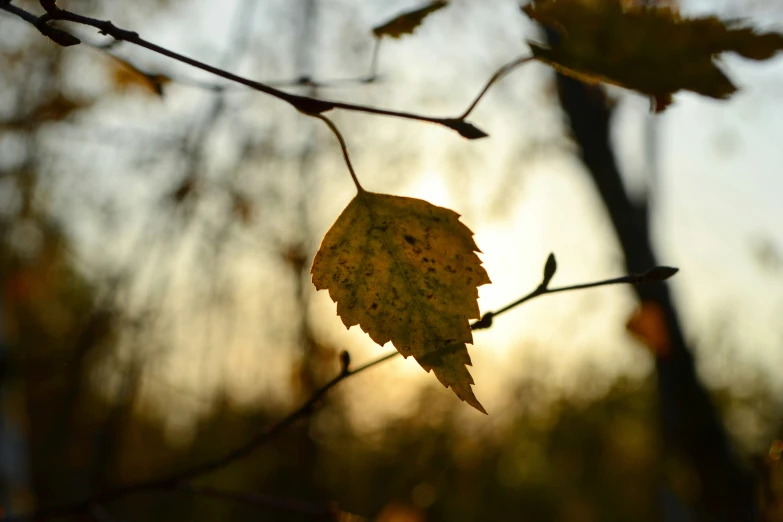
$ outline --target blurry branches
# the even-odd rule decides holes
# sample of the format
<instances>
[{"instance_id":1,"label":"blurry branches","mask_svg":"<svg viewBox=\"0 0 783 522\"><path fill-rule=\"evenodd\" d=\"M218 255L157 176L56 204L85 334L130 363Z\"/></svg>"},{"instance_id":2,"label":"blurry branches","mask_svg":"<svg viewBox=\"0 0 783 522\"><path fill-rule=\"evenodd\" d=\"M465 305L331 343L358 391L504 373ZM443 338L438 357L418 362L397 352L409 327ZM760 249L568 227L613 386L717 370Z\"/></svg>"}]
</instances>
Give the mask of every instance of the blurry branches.
<instances>
[{"instance_id":1,"label":"blurry branches","mask_svg":"<svg viewBox=\"0 0 783 522\"><path fill-rule=\"evenodd\" d=\"M245 443L220 456L162 478L157 478L106 490L84 500L43 509L30 515L10 517L5 519L9 522L44 520L87 512L95 506L101 506L128 496L146 492L180 490L199 495L230 497L236 500L237 495L230 495L207 488L200 488L190 485L190 481L217 471L250 455L284 430L310 414L317 408L329 391L345 380L381 364L399 355L397 351L386 354L352 369L349 352L343 351L340 356L340 372L319 388L305 402L275 423L269 425ZM470 324L473 330L490 328L494 318L536 297L556 293L617 284L628 284L637 285L664 281L676 273L677 269L669 267L656 267L642 274L609 279L590 283L550 288L549 284L556 271L555 255L550 254L545 265L541 283L532 291L514 302L496 311L485 313L481 320ZM277 507L292 508L288 502L279 502Z\"/></svg>"},{"instance_id":2,"label":"blurry branches","mask_svg":"<svg viewBox=\"0 0 783 522\"><path fill-rule=\"evenodd\" d=\"M708 394L696 374L694 359L687 344L676 307L666 284L635 289L640 301L653 303L660 308L669 350L656 356L663 440L669 452L682 455L692 462L702 485L699 493L700 507L714 520L757 520L757 515L753 479L742 466L734 451ZM558 73L557 85L560 102L581 153L581 158L602 199L623 252L627 270L633 271L657 262L650 234L647 201L635 202L628 194L616 161L610 138L612 110L603 91L599 88ZM549 40L557 40L557 35L548 30Z\"/></svg>"},{"instance_id":3,"label":"blurry branches","mask_svg":"<svg viewBox=\"0 0 783 522\"><path fill-rule=\"evenodd\" d=\"M467 139L476 139L488 136L485 132L466 121L464 116L455 118L443 118L389 110L366 106L319 99L288 93L264 83L248 79L188 57L157 45L142 38L135 32L119 28L110 22L81 15L59 8L54 1L40 1L47 13L39 17L11 5L10 0L0 3L0 8L18 16L38 28L44 27L47 32L50 22L58 20L72 22L93 27L119 41L125 41L145 48L149 50L246 86L288 103L303 114L314 116L330 110L337 109L394 117L438 124L452 129Z\"/></svg>"}]
</instances>

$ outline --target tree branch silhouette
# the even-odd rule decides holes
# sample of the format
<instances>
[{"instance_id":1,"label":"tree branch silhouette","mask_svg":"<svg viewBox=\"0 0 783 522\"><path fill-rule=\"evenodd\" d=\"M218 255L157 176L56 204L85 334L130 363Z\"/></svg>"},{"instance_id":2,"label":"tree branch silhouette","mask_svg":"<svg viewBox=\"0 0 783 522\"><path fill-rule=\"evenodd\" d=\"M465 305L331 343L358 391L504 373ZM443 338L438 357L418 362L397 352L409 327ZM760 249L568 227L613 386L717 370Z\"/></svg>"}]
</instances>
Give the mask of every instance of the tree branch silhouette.
<instances>
[{"instance_id":1,"label":"tree branch silhouette","mask_svg":"<svg viewBox=\"0 0 783 522\"><path fill-rule=\"evenodd\" d=\"M340 371L330 380L322 386L306 401L283 418L268 426L242 445L228 451L222 455L160 478L155 478L109 489L82 500L42 509L32 514L5 518L3 522L23 522L48 520L88 512L96 506L103 506L113 501L135 494L158 491L168 491L178 489L196 494L200 491L206 495L206 490L190 485L189 481L212 473L248 456L285 429L309 415L318 405L327 393L348 378L368 370L399 355L396 350L351 369L351 356L346 350L340 354ZM626 276L588 283L550 288L549 284L556 271L555 255L550 254L545 265L541 283L533 290L516 301L493 312L486 312L480 320L471 324L472 330L487 329L493 325L493 319L534 298L550 294L618 284L630 284L635 285L663 281L674 275L679 269L665 266L656 267L642 274Z\"/></svg>"},{"instance_id":2,"label":"tree branch silhouette","mask_svg":"<svg viewBox=\"0 0 783 522\"><path fill-rule=\"evenodd\" d=\"M288 103L304 115L313 116L335 109L413 120L441 125L451 129L468 139L476 139L487 137L487 133L465 120L465 117L445 118L379 108L330 100L326 100L288 93L265 83L251 80L167 49L142 38L135 32L117 27L110 20L102 20L75 13L58 7L53 0L41 0L40 2L46 13L39 17L27 11L11 5L11 0L1 0L0 8L17 16L33 25L42 33L60 45L66 46L80 44L80 39L63 30L49 25L53 21L67 21L96 28L103 34L110 36L119 41L125 41L231 81L241 84Z\"/></svg>"}]
</instances>

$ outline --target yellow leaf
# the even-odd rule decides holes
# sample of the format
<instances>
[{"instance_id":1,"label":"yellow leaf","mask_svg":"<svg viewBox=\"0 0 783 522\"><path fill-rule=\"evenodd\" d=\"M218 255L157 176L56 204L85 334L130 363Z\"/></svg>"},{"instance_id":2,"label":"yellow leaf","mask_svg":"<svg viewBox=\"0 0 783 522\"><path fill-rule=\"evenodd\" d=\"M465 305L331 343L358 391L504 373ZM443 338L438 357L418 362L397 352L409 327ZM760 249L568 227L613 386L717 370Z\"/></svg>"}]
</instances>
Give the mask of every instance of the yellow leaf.
<instances>
[{"instance_id":1,"label":"yellow leaf","mask_svg":"<svg viewBox=\"0 0 783 522\"><path fill-rule=\"evenodd\" d=\"M465 343L473 343L469 319L480 317L477 287L491 282L477 255L478 250L469 228L459 221L459 214L422 200L360 191L338 218L326 235L315 257L311 271L316 289L328 289L331 297L337 304L337 312L347 328L357 324L380 346L390 341L404 357L413 356L426 371L432 370L443 385L452 389L458 397L482 412L487 413L472 392L473 381L465 365L472 364Z\"/></svg>"},{"instance_id":2,"label":"yellow leaf","mask_svg":"<svg viewBox=\"0 0 783 522\"><path fill-rule=\"evenodd\" d=\"M386 36L394 38L399 38L403 35L408 34L412 34L428 15L446 6L448 2L442 1L435 1L418 9L403 13L379 26L374 27L372 30L377 39Z\"/></svg>"},{"instance_id":3,"label":"yellow leaf","mask_svg":"<svg viewBox=\"0 0 783 522\"><path fill-rule=\"evenodd\" d=\"M551 48L530 43L534 57L562 73L590 83L605 82L638 91L655 100L660 111L671 101L672 95L681 90L689 90L708 97L723 99L735 92L736 88L715 62L719 54L732 51L751 59L760 60L768 59L783 48L783 35L774 33L758 34L749 28L737 28L738 21L722 21L716 18L682 19L674 9L666 7L645 7L639 2L616 0L535 0L521 9L530 17L556 33L557 37Z\"/></svg>"}]
</instances>

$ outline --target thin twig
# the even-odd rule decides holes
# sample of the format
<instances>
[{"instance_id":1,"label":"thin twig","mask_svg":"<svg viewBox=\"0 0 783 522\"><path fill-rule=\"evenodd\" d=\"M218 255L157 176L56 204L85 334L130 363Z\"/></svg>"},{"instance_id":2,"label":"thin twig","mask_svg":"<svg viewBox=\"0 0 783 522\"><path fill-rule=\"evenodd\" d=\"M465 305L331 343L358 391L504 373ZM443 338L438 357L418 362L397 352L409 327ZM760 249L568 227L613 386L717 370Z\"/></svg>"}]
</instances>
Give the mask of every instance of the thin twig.
<instances>
[{"instance_id":1,"label":"thin twig","mask_svg":"<svg viewBox=\"0 0 783 522\"><path fill-rule=\"evenodd\" d=\"M22 522L48 520L54 518L70 516L91 510L94 505L102 505L132 495L146 492L170 490L198 477L209 474L249 455L266 442L301 418L307 416L327 392L349 377L365 371L397 355L395 352L369 362L354 369L350 369L348 364L344 363L339 373L319 389L302 405L277 422L267 427L241 446L231 450L220 456L162 478L147 480L110 489L83 500L42 509L30 515L6 517L2 522Z\"/></svg>"},{"instance_id":2,"label":"thin twig","mask_svg":"<svg viewBox=\"0 0 783 522\"><path fill-rule=\"evenodd\" d=\"M376 38L373 47L371 60L370 71L370 78L376 78L377 74L378 63L380 48L381 48L382 38Z\"/></svg>"},{"instance_id":3,"label":"thin twig","mask_svg":"<svg viewBox=\"0 0 783 522\"><path fill-rule=\"evenodd\" d=\"M5 518L3 522L22 522L43 520L86 512L96 505L101 505L134 494L178 488L195 478L209 474L249 455L280 432L302 418L306 417L328 392L346 379L374 367L399 355L396 350L352 369L347 351L340 354L341 368L339 373L314 393L306 402L283 418L263 430L240 447L231 450L220 456L162 478L143 481L104 491L84 500L44 509L30 515ZM506 312L538 296L554 293L618 284L640 284L666 280L679 270L669 267L657 267L640 275L632 275L595 282L554 288L549 288L549 283L557 270L554 255L550 254L545 265L542 281L533 291L510 304L495 311L484 314L480 320L470 324L473 330L483 329L491 327L493 318Z\"/></svg>"},{"instance_id":4,"label":"thin twig","mask_svg":"<svg viewBox=\"0 0 783 522\"><path fill-rule=\"evenodd\" d=\"M512 61L498 69L486 84L485 86L466 110L459 118L465 120L475 108L483 97L494 84L523 64L532 60L533 56L523 56Z\"/></svg>"},{"instance_id":5,"label":"thin twig","mask_svg":"<svg viewBox=\"0 0 783 522\"><path fill-rule=\"evenodd\" d=\"M78 38L67 32L40 22L40 18L33 14L23 9L12 5L10 0L2 0L0 3L0 9L4 10L15 15L31 24L43 34L56 43L64 47L72 46L81 43Z\"/></svg>"},{"instance_id":6,"label":"thin twig","mask_svg":"<svg viewBox=\"0 0 783 522\"><path fill-rule=\"evenodd\" d=\"M325 116L319 114L315 116L322 120L327 125L337 138L341 147L344 159L352 179L359 193L366 192L360 183L353 168L349 155L346 143L341 133L334 123L330 119Z\"/></svg>"},{"instance_id":7,"label":"thin twig","mask_svg":"<svg viewBox=\"0 0 783 522\"><path fill-rule=\"evenodd\" d=\"M251 80L180 54L141 38L138 33L119 28L107 20L100 20L71 12L60 8L51 0L41 0L41 4L47 12L42 17L37 17L31 13L10 5L10 0L0 3L0 8L12 13L31 23L44 34L56 41L51 33L56 30L60 38L65 34L77 41L66 43L72 46L80 42L73 35L47 25L51 21L56 20L67 21L93 27L117 40L125 41L240 84L287 102L299 111L310 116L314 116L335 109L413 120L441 125L456 131L466 139L479 139L489 135L463 118L448 118L434 117L401 111L396 111L361 105L297 95L288 93L261 82ZM67 44L58 41L62 46Z\"/></svg>"},{"instance_id":8,"label":"thin twig","mask_svg":"<svg viewBox=\"0 0 783 522\"><path fill-rule=\"evenodd\" d=\"M534 290L517 300L495 311L485 313L480 320L471 324L471 329L476 330L490 328L494 318L526 302L543 295L618 284L628 284L637 285L663 281L671 277L678 272L677 268L662 266L656 267L642 274L625 276L589 283L550 288L549 283L554 275L557 267L554 254L550 254L545 265L543 280Z\"/></svg>"}]
</instances>

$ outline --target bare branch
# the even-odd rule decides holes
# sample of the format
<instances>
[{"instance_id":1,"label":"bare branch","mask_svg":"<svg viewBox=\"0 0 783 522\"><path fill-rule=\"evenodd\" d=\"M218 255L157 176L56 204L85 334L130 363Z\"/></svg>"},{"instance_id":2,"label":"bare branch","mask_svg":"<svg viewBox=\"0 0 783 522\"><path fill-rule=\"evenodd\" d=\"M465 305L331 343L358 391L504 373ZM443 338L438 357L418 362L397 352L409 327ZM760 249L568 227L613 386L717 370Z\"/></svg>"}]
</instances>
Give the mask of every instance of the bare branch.
<instances>
[{"instance_id":1,"label":"bare branch","mask_svg":"<svg viewBox=\"0 0 783 522\"><path fill-rule=\"evenodd\" d=\"M356 175L351 162L346 143L342 134L334 123L328 118L320 114L315 116L322 120L331 130L338 140L343 154L344 160L349 171L351 177L356 187L358 192L365 192L365 190L360 183Z\"/></svg>"},{"instance_id":2,"label":"bare branch","mask_svg":"<svg viewBox=\"0 0 783 522\"><path fill-rule=\"evenodd\" d=\"M46 35L51 38L54 31L78 40L70 34L47 25L54 20L67 21L96 28L103 34L108 35L119 41L125 41L248 87L288 103L301 112L312 117L331 110L338 109L438 124L454 130L467 139L477 139L489 136L484 131L466 121L465 117L451 118L434 117L401 111L382 109L374 107L320 99L288 93L264 83L248 79L180 54L141 38L138 33L117 27L110 20L101 20L74 13L58 7L53 0L41 0L41 4L47 12L41 17L10 5L10 0L4 0L0 7L16 15L35 26ZM74 45L80 41L73 41L68 45Z\"/></svg>"},{"instance_id":3,"label":"bare branch","mask_svg":"<svg viewBox=\"0 0 783 522\"><path fill-rule=\"evenodd\" d=\"M86 499L41 510L30 515L4 518L4 522L22 522L44 520L88 512L96 505L101 506L118 499L143 492L162 491L180 488L193 488L186 483L193 479L212 473L248 456L279 433L299 420L309 415L331 389L350 377L365 371L399 355L396 350L353 369L350 368L350 356L344 351L340 357L341 367L339 373L315 392L307 401L283 418L267 427L241 446L228 451L225 454L162 478L152 479L110 489ZM545 265L542 281L534 290L512 303L495 311L484 314L480 320L470 324L473 330L485 329L492 326L494 318L532 299L543 295L617 284L642 284L666 280L679 270L669 267L656 267L640 275L631 275L589 283L552 288L548 286L557 269L554 255L550 254Z\"/></svg>"},{"instance_id":4,"label":"bare branch","mask_svg":"<svg viewBox=\"0 0 783 522\"><path fill-rule=\"evenodd\" d=\"M637 285L663 281L671 277L678 272L677 268L662 266L656 267L642 274L636 275L631 275L594 282L554 288L550 288L549 284L555 273L557 267L554 254L550 254L545 265L542 281L534 290L517 300L493 312L486 312L480 320L470 325L473 330L485 329L491 327L494 318L526 302L543 295L619 284L626 284Z\"/></svg>"},{"instance_id":5,"label":"bare branch","mask_svg":"<svg viewBox=\"0 0 783 522\"><path fill-rule=\"evenodd\" d=\"M48 25L35 15L25 10L12 5L10 0L2 0L0 3L0 9L4 10L15 15L31 24L45 36L59 45L66 47L76 45L82 42L78 38L71 34L58 28L53 27Z\"/></svg>"}]
</instances>

